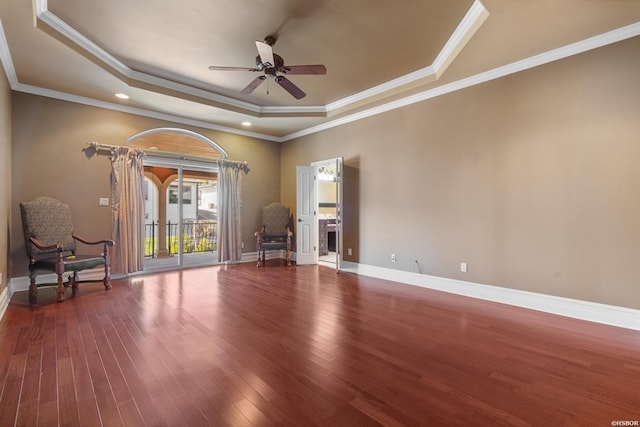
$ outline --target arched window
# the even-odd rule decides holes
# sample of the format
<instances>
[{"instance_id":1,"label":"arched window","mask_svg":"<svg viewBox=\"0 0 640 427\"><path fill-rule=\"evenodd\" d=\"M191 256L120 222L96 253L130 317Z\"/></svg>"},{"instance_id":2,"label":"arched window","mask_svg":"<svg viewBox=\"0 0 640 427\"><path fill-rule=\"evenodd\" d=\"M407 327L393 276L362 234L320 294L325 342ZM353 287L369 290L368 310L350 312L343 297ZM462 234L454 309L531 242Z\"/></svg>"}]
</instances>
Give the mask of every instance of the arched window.
<instances>
[{"instance_id":1,"label":"arched window","mask_svg":"<svg viewBox=\"0 0 640 427\"><path fill-rule=\"evenodd\" d=\"M181 155L213 159L228 159L228 154L225 150L212 140L203 135L189 130L178 128L155 128L144 131L132 136L127 139L127 145L145 150L150 155L155 151L168 154L183 154Z\"/></svg>"},{"instance_id":2,"label":"arched window","mask_svg":"<svg viewBox=\"0 0 640 427\"><path fill-rule=\"evenodd\" d=\"M205 136L189 130L177 128L155 128L137 134L127 139L127 145L144 150L145 154L143 158L145 181L148 190L145 205L145 270L153 269L174 268L178 266L214 263L215 241L217 229L217 207L215 201L215 193L217 188L218 160L227 159L228 153L215 142Z\"/></svg>"}]
</instances>

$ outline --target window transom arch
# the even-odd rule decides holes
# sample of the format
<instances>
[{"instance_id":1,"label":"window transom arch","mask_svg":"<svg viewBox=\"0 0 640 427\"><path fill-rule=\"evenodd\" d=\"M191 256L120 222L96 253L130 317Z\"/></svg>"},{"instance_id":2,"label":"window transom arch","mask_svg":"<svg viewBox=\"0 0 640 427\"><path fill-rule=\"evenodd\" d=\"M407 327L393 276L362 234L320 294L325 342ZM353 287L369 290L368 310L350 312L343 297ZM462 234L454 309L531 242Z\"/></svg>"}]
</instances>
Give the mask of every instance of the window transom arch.
<instances>
[{"instance_id":1,"label":"window transom arch","mask_svg":"<svg viewBox=\"0 0 640 427\"><path fill-rule=\"evenodd\" d=\"M204 135L185 129L164 127L166 128L155 128L144 131L132 136L127 139L127 145L145 150L147 153L152 155L153 151L168 153L179 154L215 160L219 159L223 160L228 158L228 153L219 145L214 141Z\"/></svg>"}]
</instances>

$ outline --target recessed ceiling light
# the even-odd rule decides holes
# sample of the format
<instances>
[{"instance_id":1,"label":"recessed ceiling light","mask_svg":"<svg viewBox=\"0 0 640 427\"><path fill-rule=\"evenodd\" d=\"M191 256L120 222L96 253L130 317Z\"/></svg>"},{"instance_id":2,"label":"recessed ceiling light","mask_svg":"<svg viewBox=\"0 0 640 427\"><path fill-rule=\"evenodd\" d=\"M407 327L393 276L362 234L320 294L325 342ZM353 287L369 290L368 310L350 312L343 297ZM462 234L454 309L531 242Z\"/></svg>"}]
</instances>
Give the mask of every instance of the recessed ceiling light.
<instances>
[{"instance_id":1,"label":"recessed ceiling light","mask_svg":"<svg viewBox=\"0 0 640 427\"><path fill-rule=\"evenodd\" d=\"M121 99L129 99L129 96L123 93L118 93L116 94L115 95L115 96Z\"/></svg>"},{"instance_id":2,"label":"recessed ceiling light","mask_svg":"<svg viewBox=\"0 0 640 427\"><path fill-rule=\"evenodd\" d=\"M247 121L243 121L241 124L244 126L251 126L251 122Z\"/></svg>"}]
</instances>

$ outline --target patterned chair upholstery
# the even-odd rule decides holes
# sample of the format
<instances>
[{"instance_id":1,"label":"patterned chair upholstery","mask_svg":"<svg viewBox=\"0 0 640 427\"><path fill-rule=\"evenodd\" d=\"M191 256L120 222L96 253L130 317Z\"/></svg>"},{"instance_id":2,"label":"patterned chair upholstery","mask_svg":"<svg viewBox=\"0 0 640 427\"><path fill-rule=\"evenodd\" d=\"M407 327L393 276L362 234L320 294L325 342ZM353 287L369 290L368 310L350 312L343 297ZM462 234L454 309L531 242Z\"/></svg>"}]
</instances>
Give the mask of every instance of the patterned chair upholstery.
<instances>
[{"instance_id":1,"label":"patterned chair upholstery","mask_svg":"<svg viewBox=\"0 0 640 427\"><path fill-rule=\"evenodd\" d=\"M288 207L282 205L279 203L275 202L263 207L263 224L262 229L255 233L257 240L258 257L257 264L259 266L265 264L265 252L269 250L286 250L286 262L289 267L291 264L291 241L293 233L292 230L292 218Z\"/></svg>"},{"instance_id":2,"label":"patterned chair upholstery","mask_svg":"<svg viewBox=\"0 0 640 427\"><path fill-rule=\"evenodd\" d=\"M102 281L106 289L111 289L110 276L110 260L108 248L114 245L114 241L110 240L89 241L74 234L71 210L69 206L55 199L46 197L40 197L32 201L20 203L20 207L27 255L29 260L29 275L30 279L29 296L33 303L37 295L36 279L38 272L43 271L57 273L57 298L59 302L64 301L65 288L71 285L73 289L77 288L79 282L77 272L84 270L104 266L105 275ZM82 255L76 254L77 242L87 245L103 245L103 253L99 255ZM64 283L63 276L64 272L71 272L67 283Z\"/></svg>"}]
</instances>

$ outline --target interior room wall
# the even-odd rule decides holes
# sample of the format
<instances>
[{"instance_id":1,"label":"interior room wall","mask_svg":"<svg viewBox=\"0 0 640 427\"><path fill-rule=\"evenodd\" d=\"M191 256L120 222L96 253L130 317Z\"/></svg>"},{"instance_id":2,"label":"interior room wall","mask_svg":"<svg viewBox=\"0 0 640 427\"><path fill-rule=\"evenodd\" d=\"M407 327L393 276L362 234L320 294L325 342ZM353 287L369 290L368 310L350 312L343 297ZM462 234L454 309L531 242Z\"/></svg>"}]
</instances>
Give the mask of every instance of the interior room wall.
<instances>
[{"instance_id":1,"label":"interior room wall","mask_svg":"<svg viewBox=\"0 0 640 427\"><path fill-rule=\"evenodd\" d=\"M317 199L319 204L318 213L321 218L334 217L336 216L336 210L335 205L336 201L336 188L337 186L336 182L330 181L318 181L318 192ZM326 204L333 204L334 206L326 206Z\"/></svg>"},{"instance_id":2,"label":"interior room wall","mask_svg":"<svg viewBox=\"0 0 640 427\"><path fill-rule=\"evenodd\" d=\"M10 272L8 268L9 232L11 216L10 204L11 198L11 91L3 68L0 66L0 274L2 278L0 281L0 295L2 294L7 285Z\"/></svg>"},{"instance_id":3,"label":"interior room wall","mask_svg":"<svg viewBox=\"0 0 640 427\"><path fill-rule=\"evenodd\" d=\"M358 247L358 263L639 309L640 295L635 267L640 254L640 193L639 142L640 128L640 36L519 73L284 143L282 147L281 191L284 202L295 207L295 166L344 155L346 167L357 170L357 235L345 225L345 247ZM467 262L468 273L460 272L460 262ZM397 255L397 262L391 262L390 253Z\"/></svg>"},{"instance_id":4,"label":"interior room wall","mask_svg":"<svg viewBox=\"0 0 640 427\"><path fill-rule=\"evenodd\" d=\"M332 181L318 181L318 203L336 203L336 182Z\"/></svg>"},{"instance_id":5,"label":"interior room wall","mask_svg":"<svg viewBox=\"0 0 640 427\"><path fill-rule=\"evenodd\" d=\"M84 150L90 140L112 145L125 145L127 138L144 130L161 127L180 127L203 134L217 143L229 153L229 159L248 162L250 172L243 177L243 238L246 252L255 252L254 232L259 228L262 206L280 199L279 178L279 144L253 138L173 123L95 107L88 106L16 92L13 96L13 137L11 153L12 174L11 217L10 225L12 277L27 276L27 263L18 202L31 200L39 196L48 196L57 198L71 205L77 233L90 239L110 236L110 208L97 205L99 197L110 197L110 163L107 155L88 157Z\"/></svg>"}]
</instances>

